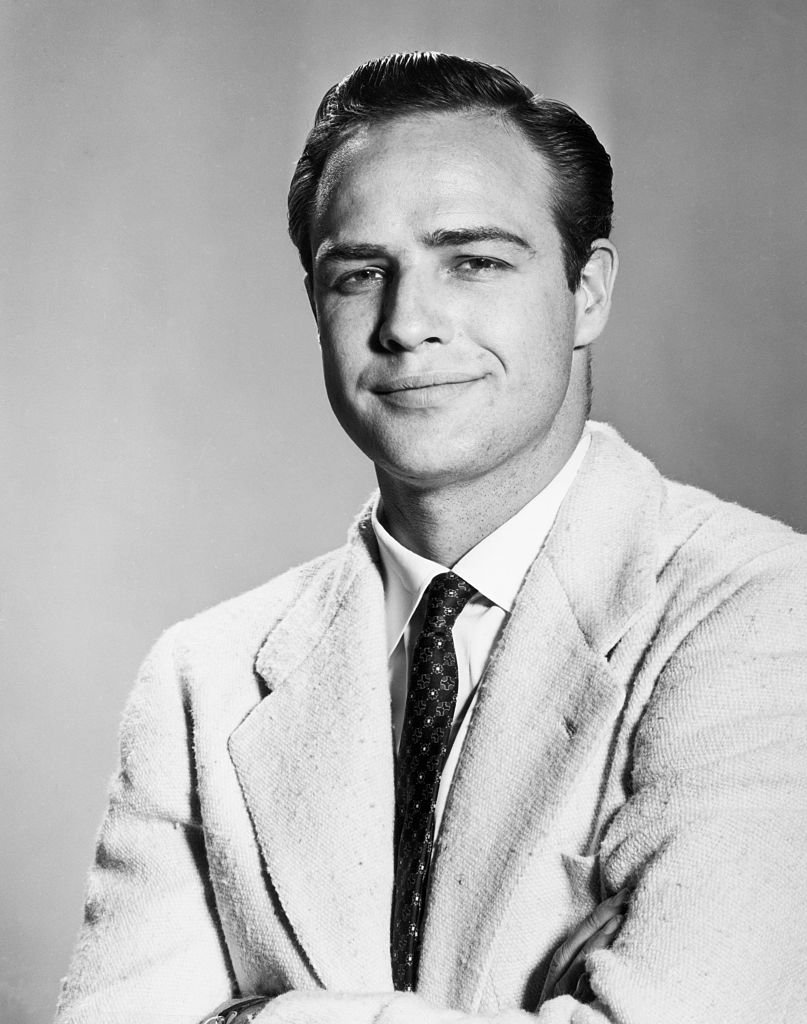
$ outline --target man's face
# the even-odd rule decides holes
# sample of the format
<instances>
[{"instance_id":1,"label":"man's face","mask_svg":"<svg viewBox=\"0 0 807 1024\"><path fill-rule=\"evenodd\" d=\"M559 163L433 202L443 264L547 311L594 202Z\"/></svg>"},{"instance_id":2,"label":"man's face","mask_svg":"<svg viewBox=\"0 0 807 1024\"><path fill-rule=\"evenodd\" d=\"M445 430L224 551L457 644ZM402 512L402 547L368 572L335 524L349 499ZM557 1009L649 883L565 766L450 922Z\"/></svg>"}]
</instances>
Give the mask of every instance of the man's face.
<instances>
[{"instance_id":1,"label":"man's face","mask_svg":"<svg viewBox=\"0 0 807 1024\"><path fill-rule=\"evenodd\" d=\"M368 129L340 147L330 158L319 188L311 235L314 267L309 290L318 325L328 397L341 425L381 472L417 486L441 486L501 471L518 473L523 460L541 458L566 397L577 327L577 303L565 280L560 237L548 208L549 173L542 158L516 130L479 113L412 116Z\"/></svg>"}]
</instances>

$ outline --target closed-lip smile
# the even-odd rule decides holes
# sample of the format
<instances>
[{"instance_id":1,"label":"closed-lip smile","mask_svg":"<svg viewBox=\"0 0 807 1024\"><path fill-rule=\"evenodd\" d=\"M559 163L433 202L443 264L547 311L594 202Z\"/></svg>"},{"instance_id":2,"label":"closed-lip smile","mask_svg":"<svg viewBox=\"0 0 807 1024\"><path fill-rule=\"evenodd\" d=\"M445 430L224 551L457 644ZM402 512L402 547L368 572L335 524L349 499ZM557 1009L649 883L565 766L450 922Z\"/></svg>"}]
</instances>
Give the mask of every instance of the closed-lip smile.
<instances>
[{"instance_id":1,"label":"closed-lip smile","mask_svg":"<svg viewBox=\"0 0 807 1024\"><path fill-rule=\"evenodd\" d=\"M384 404L403 410L421 412L443 408L461 397L485 375L461 370L445 370L395 376L375 382L371 389Z\"/></svg>"},{"instance_id":2,"label":"closed-lip smile","mask_svg":"<svg viewBox=\"0 0 807 1024\"><path fill-rule=\"evenodd\" d=\"M380 383L373 389L380 394L386 394L456 384L464 384L479 379L479 375L458 371L439 371L402 376Z\"/></svg>"}]
</instances>

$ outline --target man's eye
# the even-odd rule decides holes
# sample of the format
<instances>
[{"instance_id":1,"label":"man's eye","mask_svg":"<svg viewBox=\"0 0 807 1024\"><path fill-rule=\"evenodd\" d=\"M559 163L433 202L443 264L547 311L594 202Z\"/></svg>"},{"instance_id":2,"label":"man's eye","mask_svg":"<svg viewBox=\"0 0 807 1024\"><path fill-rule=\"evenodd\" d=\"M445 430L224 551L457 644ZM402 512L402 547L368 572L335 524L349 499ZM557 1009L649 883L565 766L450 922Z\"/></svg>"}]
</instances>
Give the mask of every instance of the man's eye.
<instances>
[{"instance_id":1,"label":"man's eye","mask_svg":"<svg viewBox=\"0 0 807 1024\"><path fill-rule=\"evenodd\" d=\"M375 267L365 267L339 276L334 283L334 289L343 294L356 294L372 290L384 281L385 273L382 269Z\"/></svg>"},{"instance_id":2,"label":"man's eye","mask_svg":"<svg viewBox=\"0 0 807 1024\"><path fill-rule=\"evenodd\" d=\"M460 275L471 277L480 276L486 276L507 269L509 265L502 261L493 258L480 256L469 256L461 259L456 263L455 268Z\"/></svg>"}]
</instances>

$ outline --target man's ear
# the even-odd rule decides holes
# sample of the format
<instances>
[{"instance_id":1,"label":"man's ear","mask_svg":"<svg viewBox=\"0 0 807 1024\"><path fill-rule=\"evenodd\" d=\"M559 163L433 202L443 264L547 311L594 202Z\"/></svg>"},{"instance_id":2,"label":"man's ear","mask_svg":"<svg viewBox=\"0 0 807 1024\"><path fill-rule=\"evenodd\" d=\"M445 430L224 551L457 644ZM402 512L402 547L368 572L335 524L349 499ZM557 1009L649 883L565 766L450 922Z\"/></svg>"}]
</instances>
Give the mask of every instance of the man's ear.
<instances>
[{"instance_id":1,"label":"man's ear","mask_svg":"<svg viewBox=\"0 0 807 1024\"><path fill-rule=\"evenodd\" d=\"M610 313L613 290L618 268L618 256L615 246L607 239L597 239L592 244L590 256L582 271L580 282L574 296L575 304L575 349L583 348L595 341L605 327Z\"/></svg>"},{"instance_id":2,"label":"man's ear","mask_svg":"<svg viewBox=\"0 0 807 1024\"><path fill-rule=\"evenodd\" d=\"M315 320L317 322L317 315L315 303L313 284L310 274L305 274L304 283L310 307Z\"/></svg>"}]
</instances>

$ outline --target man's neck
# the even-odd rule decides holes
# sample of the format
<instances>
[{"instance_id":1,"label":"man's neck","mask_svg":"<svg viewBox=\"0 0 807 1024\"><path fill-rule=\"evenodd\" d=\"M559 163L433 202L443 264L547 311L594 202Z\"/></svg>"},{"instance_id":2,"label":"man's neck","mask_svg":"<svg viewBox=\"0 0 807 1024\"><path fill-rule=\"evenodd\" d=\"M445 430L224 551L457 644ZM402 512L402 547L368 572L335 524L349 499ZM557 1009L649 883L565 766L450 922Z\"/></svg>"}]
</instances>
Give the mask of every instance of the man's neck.
<instances>
[{"instance_id":1,"label":"man's neck","mask_svg":"<svg viewBox=\"0 0 807 1024\"><path fill-rule=\"evenodd\" d=\"M377 475L381 493L381 518L389 533L404 546L424 557L450 568L471 549L519 511L547 486L570 457L579 439L579 435L548 455L528 460L526 464L510 465L484 477L429 486L418 486L378 471Z\"/></svg>"}]
</instances>

